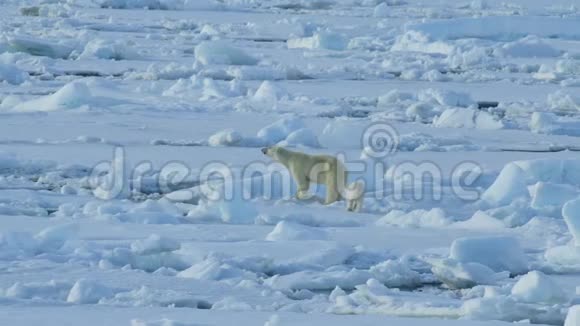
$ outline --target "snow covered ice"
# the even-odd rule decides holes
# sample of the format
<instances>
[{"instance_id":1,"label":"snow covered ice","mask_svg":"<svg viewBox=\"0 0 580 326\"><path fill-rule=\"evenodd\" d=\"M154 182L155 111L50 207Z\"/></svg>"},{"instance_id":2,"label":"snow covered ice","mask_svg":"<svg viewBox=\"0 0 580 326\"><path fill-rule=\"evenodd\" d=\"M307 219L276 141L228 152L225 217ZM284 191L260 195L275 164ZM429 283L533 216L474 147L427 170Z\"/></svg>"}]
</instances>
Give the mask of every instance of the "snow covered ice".
<instances>
[{"instance_id":1,"label":"snow covered ice","mask_svg":"<svg viewBox=\"0 0 580 326\"><path fill-rule=\"evenodd\" d=\"M515 323L564 326L580 326L580 6L577 0L113 0L0 0L0 325L307 325L502 326ZM309 154L333 155L350 171L344 183L365 190L360 212L350 212L344 199L324 205L326 186L311 184L304 199L297 199L296 174L262 153L263 148L281 146Z\"/></svg>"},{"instance_id":2,"label":"snow covered ice","mask_svg":"<svg viewBox=\"0 0 580 326\"><path fill-rule=\"evenodd\" d=\"M532 271L521 278L514 286L511 293L516 297L522 301L533 303L538 302L564 302L568 301L562 289L551 278L540 272L536 271Z\"/></svg>"}]
</instances>

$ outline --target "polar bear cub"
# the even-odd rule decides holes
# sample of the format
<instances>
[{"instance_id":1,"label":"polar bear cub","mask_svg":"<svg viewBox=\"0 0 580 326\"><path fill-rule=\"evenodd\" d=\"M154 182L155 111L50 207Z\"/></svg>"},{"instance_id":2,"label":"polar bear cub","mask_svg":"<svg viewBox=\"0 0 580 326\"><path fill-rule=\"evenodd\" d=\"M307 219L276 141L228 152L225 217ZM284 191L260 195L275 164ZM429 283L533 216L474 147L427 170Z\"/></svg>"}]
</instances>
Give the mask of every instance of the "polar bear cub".
<instances>
[{"instance_id":1,"label":"polar bear cub","mask_svg":"<svg viewBox=\"0 0 580 326\"><path fill-rule=\"evenodd\" d=\"M364 183L356 182L347 187L346 183L347 177L347 172L343 164L336 157L328 155L310 155L305 153L293 151L277 146L273 146L261 149L262 153L281 163L288 169L298 186L298 190L296 196L299 199L306 199L309 197L308 192L311 183L322 184L326 186L326 198L323 204L330 204L344 198L347 202L347 209L350 211L360 211L362 207Z\"/></svg>"}]
</instances>

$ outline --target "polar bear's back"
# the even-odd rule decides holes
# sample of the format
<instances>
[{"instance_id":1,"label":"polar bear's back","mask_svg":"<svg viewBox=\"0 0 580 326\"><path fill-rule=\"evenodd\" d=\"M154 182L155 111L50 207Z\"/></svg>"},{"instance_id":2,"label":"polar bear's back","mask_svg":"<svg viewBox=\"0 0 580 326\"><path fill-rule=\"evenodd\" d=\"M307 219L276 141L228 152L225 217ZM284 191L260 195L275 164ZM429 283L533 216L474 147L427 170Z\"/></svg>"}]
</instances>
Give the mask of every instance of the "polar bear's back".
<instances>
[{"instance_id":1,"label":"polar bear's back","mask_svg":"<svg viewBox=\"0 0 580 326\"><path fill-rule=\"evenodd\" d=\"M333 184L342 183L341 181L345 176L345 166L335 156L324 154L313 155L305 153L290 150L283 148L278 149L279 157L279 161L295 173L301 174L307 177L311 181L317 183L327 183L332 180Z\"/></svg>"}]
</instances>

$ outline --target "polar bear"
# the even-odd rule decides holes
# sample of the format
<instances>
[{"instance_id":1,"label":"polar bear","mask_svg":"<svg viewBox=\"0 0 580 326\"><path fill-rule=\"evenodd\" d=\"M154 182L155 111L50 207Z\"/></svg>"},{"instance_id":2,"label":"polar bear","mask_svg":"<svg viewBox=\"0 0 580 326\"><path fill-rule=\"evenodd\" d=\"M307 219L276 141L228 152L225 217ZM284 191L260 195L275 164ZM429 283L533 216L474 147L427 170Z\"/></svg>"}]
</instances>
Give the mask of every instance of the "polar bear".
<instances>
[{"instance_id":1,"label":"polar bear","mask_svg":"<svg viewBox=\"0 0 580 326\"><path fill-rule=\"evenodd\" d=\"M273 146L261 149L262 153L281 163L288 169L297 184L298 188L296 195L296 199L306 199L309 197L308 192L311 183L322 184L326 185L326 198L323 204L330 204L342 199L346 199L347 203L347 209L350 211L360 211L362 207L363 193L364 185L360 182L356 182L347 187L346 183L347 177L347 172L343 164L336 157L328 155L310 155L305 153L293 151L287 149L279 146Z\"/></svg>"}]
</instances>

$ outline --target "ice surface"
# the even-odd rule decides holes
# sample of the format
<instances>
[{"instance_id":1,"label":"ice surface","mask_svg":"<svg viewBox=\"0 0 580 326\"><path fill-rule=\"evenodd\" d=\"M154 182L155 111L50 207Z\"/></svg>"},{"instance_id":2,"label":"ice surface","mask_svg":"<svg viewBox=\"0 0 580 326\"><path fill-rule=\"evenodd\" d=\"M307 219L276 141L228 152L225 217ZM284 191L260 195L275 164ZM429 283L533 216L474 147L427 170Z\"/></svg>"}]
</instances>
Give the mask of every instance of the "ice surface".
<instances>
[{"instance_id":1,"label":"ice surface","mask_svg":"<svg viewBox=\"0 0 580 326\"><path fill-rule=\"evenodd\" d=\"M28 75L13 65L6 64L0 63L0 82L3 81L7 82L11 84L21 84L27 79Z\"/></svg>"},{"instance_id":2,"label":"ice surface","mask_svg":"<svg viewBox=\"0 0 580 326\"><path fill-rule=\"evenodd\" d=\"M275 122L259 130L257 134L257 138L264 140L265 142L274 144L279 142L285 139L294 132L304 128L303 120L295 117L285 118Z\"/></svg>"},{"instance_id":3,"label":"ice surface","mask_svg":"<svg viewBox=\"0 0 580 326\"><path fill-rule=\"evenodd\" d=\"M552 17L530 16L489 16L487 17L465 18L458 18L424 23L412 24L406 28L409 30L417 31L425 34L434 40L441 39L475 38L496 39L505 40L530 35L576 39L580 37L579 31L580 22L574 18L561 19Z\"/></svg>"},{"instance_id":4,"label":"ice surface","mask_svg":"<svg viewBox=\"0 0 580 326\"><path fill-rule=\"evenodd\" d=\"M459 92L451 91L447 91L435 89L430 88L423 91L419 92L418 99L424 102L430 102L436 104L445 106L458 107L468 107L475 104L474 100L471 97L468 93Z\"/></svg>"},{"instance_id":5,"label":"ice surface","mask_svg":"<svg viewBox=\"0 0 580 326\"><path fill-rule=\"evenodd\" d=\"M60 44L51 40L47 41L30 37L16 36L18 37L12 37L8 40L10 49L14 51L22 52L37 56L45 56L55 58L67 59L74 49L70 44Z\"/></svg>"},{"instance_id":6,"label":"ice surface","mask_svg":"<svg viewBox=\"0 0 580 326\"><path fill-rule=\"evenodd\" d=\"M579 193L579 189L573 186L565 184L538 182L533 186L534 188L532 195L531 207L538 210L554 208L559 209L568 201L578 197Z\"/></svg>"},{"instance_id":7,"label":"ice surface","mask_svg":"<svg viewBox=\"0 0 580 326\"><path fill-rule=\"evenodd\" d=\"M574 326L580 263L575 207L580 191L580 164L577 157L579 129L580 42L577 0L376 1L238 0L110 0L28 1L3 0L0 15L0 289L0 325L310 325L505 326L517 322L563 326L567 312ZM275 164L259 150L276 144L313 154L339 155L352 172L348 178L365 180L364 211L348 213L343 200L330 205L295 199L296 185L291 179L285 184ZM430 166L435 178L417 179L396 173L401 166L416 168ZM390 137L386 153L369 141L371 127L386 130ZM208 182L203 173L215 165L233 179L231 193L224 191L229 179L214 174ZM431 187L440 187L441 198L398 196L431 191ZM263 168L253 176L242 175L248 165ZM323 197L325 188L310 189ZM213 188L218 199L206 195Z\"/></svg>"},{"instance_id":8,"label":"ice surface","mask_svg":"<svg viewBox=\"0 0 580 326\"><path fill-rule=\"evenodd\" d=\"M313 36L304 38L290 39L287 42L287 47L291 49L295 48L318 49L336 50L338 51L347 49L348 44L348 40L345 36L335 32L329 31L318 31Z\"/></svg>"},{"instance_id":9,"label":"ice surface","mask_svg":"<svg viewBox=\"0 0 580 326\"><path fill-rule=\"evenodd\" d=\"M563 206L562 210L562 214L567 225L569 231L575 240L576 246L580 246L580 217L579 210L580 200L576 199L568 202Z\"/></svg>"},{"instance_id":10,"label":"ice surface","mask_svg":"<svg viewBox=\"0 0 580 326\"><path fill-rule=\"evenodd\" d=\"M49 227L41 231L35 235L35 240L38 241L38 246L44 250L58 250L63 246L66 241L74 239L75 235L77 234L78 230L77 226L73 224L64 224L57 226Z\"/></svg>"},{"instance_id":11,"label":"ice surface","mask_svg":"<svg viewBox=\"0 0 580 326\"><path fill-rule=\"evenodd\" d=\"M566 270L573 270L577 271L580 270L580 249L576 246L564 245L566 246L556 246L549 249L545 252L546 261L556 267L556 269Z\"/></svg>"},{"instance_id":12,"label":"ice surface","mask_svg":"<svg viewBox=\"0 0 580 326\"><path fill-rule=\"evenodd\" d=\"M218 8L218 5L210 1L205 0L192 2L185 0L98 0L97 3L104 8L127 9L143 9L145 8L151 10L168 10L191 9L199 9L204 10Z\"/></svg>"},{"instance_id":13,"label":"ice surface","mask_svg":"<svg viewBox=\"0 0 580 326\"><path fill-rule=\"evenodd\" d=\"M124 60L139 59L139 55L131 50L129 46L118 41L113 42L108 40L96 39L97 40L92 40L85 45L83 52L79 55L79 59L96 58L100 59L113 60Z\"/></svg>"},{"instance_id":14,"label":"ice surface","mask_svg":"<svg viewBox=\"0 0 580 326\"><path fill-rule=\"evenodd\" d=\"M565 326L571 326L578 325L580 322L580 306L577 305L570 308L567 315L567 317L565 322Z\"/></svg>"},{"instance_id":15,"label":"ice surface","mask_svg":"<svg viewBox=\"0 0 580 326\"><path fill-rule=\"evenodd\" d=\"M238 195L232 200L211 200L203 201L187 214L188 218L195 220L206 221L211 221L215 220L234 224L253 224L257 216L257 211L254 204L245 201Z\"/></svg>"},{"instance_id":16,"label":"ice surface","mask_svg":"<svg viewBox=\"0 0 580 326\"><path fill-rule=\"evenodd\" d=\"M140 240L136 241L131 244L131 249L134 253L142 255L154 254L164 252L169 252L174 251L180 249L180 243L174 240L162 237L158 235L154 234L144 240Z\"/></svg>"},{"instance_id":17,"label":"ice surface","mask_svg":"<svg viewBox=\"0 0 580 326\"><path fill-rule=\"evenodd\" d=\"M450 258L451 258L463 263L479 263L488 267L497 272L508 271L514 274L519 274L528 270L528 264L527 259L518 241L514 238L506 236L492 236L486 237L463 238L455 240L450 249Z\"/></svg>"},{"instance_id":18,"label":"ice surface","mask_svg":"<svg viewBox=\"0 0 580 326\"><path fill-rule=\"evenodd\" d=\"M15 111L27 112L42 111L50 111L76 109L89 105L92 97L91 92L87 85L81 82L72 82L67 84L53 94L16 105L13 109Z\"/></svg>"},{"instance_id":19,"label":"ice surface","mask_svg":"<svg viewBox=\"0 0 580 326\"><path fill-rule=\"evenodd\" d=\"M41 297L59 300L66 299L71 285L65 282L57 282L53 280L45 283L36 282L22 283L18 282L13 284L4 291L4 296L8 298L31 299L37 297Z\"/></svg>"},{"instance_id":20,"label":"ice surface","mask_svg":"<svg viewBox=\"0 0 580 326\"><path fill-rule=\"evenodd\" d=\"M543 302L552 303L564 302L568 300L563 290L548 276L538 271L532 271L521 277L511 290L512 295L519 300L531 303Z\"/></svg>"},{"instance_id":21,"label":"ice surface","mask_svg":"<svg viewBox=\"0 0 580 326\"><path fill-rule=\"evenodd\" d=\"M510 163L503 168L494 183L483 193L482 198L485 201L493 205L505 205L510 203L520 197L529 197L529 194L526 182L526 176L524 171L516 164Z\"/></svg>"},{"instance_id":22,"label":"ice surface","mask_svg":"<svg viewBox=\"0 0 580 326\"><path fill-rule=\"evenodd\" d=\"M452 221L450 218L446 217L445 212L439 208L434 208L428 211L424 210L416 210L406 213L402 211L393 210L376 222L377 225L395 225L409 227L443 227L449 225Z\"/></svg>"},{"instance_id":23,"label":"ice surface","mask_svg":"<svg viewBox=\"0 0 580 326\"><path fill-rule=\"evenodd\" d=\"M211 146L236 146L242 142L242 135L234 130L230 129L220 131L213 135L208 138L208 144Z\"/></svg>"},{"instance_id":24,"label":"ice surface","mask_svg":"<svg viewBox=\"0 0 580 326\"><path fill-rule=\"evenodd\" d=\"M560 90L548 95L547 101L550 107L558 111L566 111L577 112L580 108L580 97L575 96L575 95L563 90ZM575 73L573 70L571 73Z\"/></svg>"},{"instance_id":25,"label":"ice surface","mask_svg":"<svg viewBox=\"0 0 580 326\"><path fill-rule=\"evenodd\" d=\"M421 278L419 273L409 268L404 262L392 260L388 260L373 266L369 270L375 279L376 279L386 286L394 288L412 288L419 285L421 282Z\"/></svg>"},{"instance_id":26,"label":"ice surface","mask_svg":"<svg viewBox=\"0 0 580 326\"><path fill-rule=\"evenodd\" d=\"M296 130L291 133L287 136L285 140L281 141L278 145L283 146L288 146L293 147L300 146L304 146L314 148L318 148L322 146L319 143L317 135L310 129L304 128Z\"/></svg>"},{"instance_id":27,"label":"ice surface","mask_svg":"<svg viewBox=\"0 0 580 326\"><path fill-rule=\"evenodd\" d=\"M194 265L176 275L179 277L186 278L191 278L201 280L217 280L237 278L242 279L254 278L253 274L243 270L235 266L222 262L218 259L211 257Z\"/></svg>"},{"instance_id":28,"label":"ice surface","mask_svg":"<svg viewBox=\"0 0 580 326\"><path fill-rule=\"evenodd\" d=\"M497 273L487 266L476 262L471 262L463 263L451 258L433 262L432 270L435 276L448 287L454 289L470 288L479 285L494 285L497 281L509 277L509 273L503 272Z\"/></svg>"},{"instance_id":29,"label":"ice surface","mask_svg":"<svg viewBox=\"0 0 580 326\"><path fill-rule=\"evenodd\" d=\"M467 108L455 108L446 110L434 120L434 126L446 128L467 128L488 129L492 130L501 129L504 127L502 122L495 119L493 116L486 112L482 112Z\"/></svg>"},{"instance_id":30,"label":"ice surface","mask_svg":"<svg viewBox=\"0 0 580 326\"><path fill-rule=\"evenodd\" d=\"M164 319L147 321L136 319L131 320L131 326L193 326L197 324L187 323L183 323L173 320L165 318L162 318Z\"/></svg>"},{"instance_id":31,"label":"ice surface","mask_svg":"<svg viewBox=\"0 0 580 326\"><path fill-rule=\"evenodd\" d=\"M297 290L301 289L316 290L330 290L337 286L341 288L352 289L357 285L365 282L373 276L367 271L353 269L348 270L329 270L321 272L306 271L294 273L273 278L268 281L268 285L276 289L288 289Z\"/></svg>"},{"instance_id":32,"label":"ice surface","mask_svg":"<svg viewBox=\"0 0 580 326\"><path fill-rule=\"evenodd\" d=\"M195 49L195 58L200 62L206 65L212 64L233 65L254 65L258 63L258 60L246 53L241 49L237 48L225 41L210 41L199 44Z\"/></svg>"},{"instance_id":33,"label":"ice surface","mask_svg":"<svg viewBox=\"0 0 580 326\"><path fill-rule=\"evenodd\" d=\"M327 237L324 231L311 227L287 221L280 221L274 228L266 237L266 240L273 241L300 240L321 240L327 238Z\"/></svg>"},{"instance_id":34,"label":"ice surface","mask_svg":"<svg viewBox=\"0 0 580 326\"><path fill-rule=\"evenodd\" d=\"M278 100L285 95L283 90L266 79L259 87L254 94L253 99L260 101L275 103Z\"/></svg>"},{"instance_id":35,"label":"ice surface","mask_svg":"<svg viewBox=\"0 0 580 326\"><path fill-rule=\"evenodd\" d=\"M530 120L529 126L531 131L538 133L551 134L578 135L577 130L578 126L577 122L573 121L568 121L564 119L559 119L557 115L549 112L534 112ZM566 106L562 105L558 107L564 108L565 110Z\"/></svg>"},{"instance_id":36,"label":"ice surface","mask_svg":"<svg viewBox=\"0 0 580 326\"><path fill-rule=\"evenodd\" d=\"M551 46L547 43L535 36L528 36L516 41L504 44L498 51L500 52L502 56L513 57L533 57L537 58L546 57L558 57L561 53L559 50Z\"/></svg>"},{"instance_id":37,"label":"ice surface","mask_svg":"<svg viewBox=\"0 0 580 326\"><path fill-rule=\"evenodd\" d=\"M100 299L112 296L113 291L97 283L86 280L79 280L74 284L69 293L67 297L66 301L70 303L81 304L93 304L97 303Z\"/></svg>"},{"instance_id":38,"label":"ice surface","mask_svg":"<svg viewBox=\"0 0 580 326\"><path fill-rule=\"evenodd\" d=\"M460 221L453 224L454 227L465 228L477 230L486 229L501 229L506 227L504 222L489 215L484 212L480 211L476 211L470 219L464 221Z\"/></svg>"}]
</instances>

